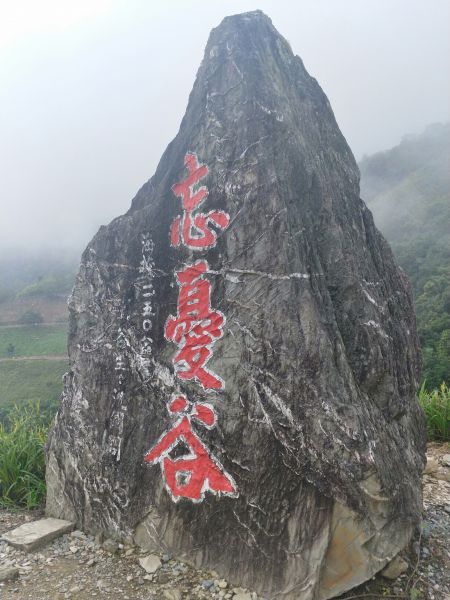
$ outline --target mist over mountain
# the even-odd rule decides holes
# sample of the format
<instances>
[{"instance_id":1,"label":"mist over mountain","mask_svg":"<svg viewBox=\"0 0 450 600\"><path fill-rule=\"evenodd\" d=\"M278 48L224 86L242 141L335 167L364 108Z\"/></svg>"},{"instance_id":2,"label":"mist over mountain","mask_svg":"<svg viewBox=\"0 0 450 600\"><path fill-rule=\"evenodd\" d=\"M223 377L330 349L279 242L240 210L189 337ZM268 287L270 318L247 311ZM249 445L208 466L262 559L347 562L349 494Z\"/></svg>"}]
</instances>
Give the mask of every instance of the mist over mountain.
<instances>
[{"instance_id":1,"label":"mist over mountain","mask_svg":"<svg viewBox=\"0 0 450 600\"><path fill-rule=\"evenodd\" d=\"M415 297L419 334L422 348L424 364L424 377L429 387L438 386L443 380L450 381L450 137L450 124L430 124L421 135L405 136L400 144L389 150L364 157L360 163L361 179L361 195L373 213L377 225L390 243L398 261L411 280Z\"/></svg>"},{"instance_id":2,"label":"mist over mountain","mask_svg":"<svg viewBox=\"0 0 450 600\"><path fill-rule=\"evenodd\" d=\"M72 287L78 266L82 248L70 250L52 247L33 252L26 248L16 248L3 251L0 255L0 322L1 320L1 302L11 300L18 296L56 296L68 295Z\"/></svg>"}]
</instances>

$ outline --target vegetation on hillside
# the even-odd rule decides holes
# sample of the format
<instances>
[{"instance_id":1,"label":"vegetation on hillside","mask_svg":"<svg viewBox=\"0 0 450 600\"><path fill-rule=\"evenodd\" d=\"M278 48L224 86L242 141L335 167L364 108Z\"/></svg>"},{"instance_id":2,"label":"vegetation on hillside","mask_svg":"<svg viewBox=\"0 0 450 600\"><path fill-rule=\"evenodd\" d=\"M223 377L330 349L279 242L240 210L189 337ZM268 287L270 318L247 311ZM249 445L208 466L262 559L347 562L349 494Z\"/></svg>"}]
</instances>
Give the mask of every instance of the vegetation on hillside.
<instances>
[{"instance_id":1,"label":"vegetation on hillside","mask_svg":"<svg viewBox=\"0 0 450 600\"><path fill-rule=\"evenodd\" d=\"M67 324L58 324L56 325L28 325L13 327L0 327L0 359L4 358L34 356L57 355L64 356L67 354Z\"/></svg>"},{"instance_id":2,"label":"vegetation on hillside","mask_svg":"<svg viewBox=\"0 0 450 600\"><path fill-rule=\"evenodd\" d=\"M20 360L15 359L0 362L0 423L4 421L15 405L24 405L29 402L40 403L40 409L44 418L52 418L56 412L63 386L62 377L68 369L68 363L67 359L57 360Z\"/></svg>"},{"instance_id":3,"label":"vegetation on hillside","mask_svg":"<svg viewBox=\"0 0 450 600\"><path fill-rule=\"evenodd\" d=\"M440 387L428 393L423 384L419 394L419 401L425 413L427 424L428 437L430 441L439 441L441 442L450 441L450 388L443 382Z\"/></svg>"},{"instance_id":4,"label":"vegetation on hillside","mask_svg":"<svg viewBox=\"0 0 450 600\"><path fill-rule=\"evenodd\" d=\"M450 150L450 124L429 126L421 136L406 137L396 148L364 158L360 163L361 177L361 195L374 214L375 222L390 243L398 261L410 278L415 298L418 329L424 361L423 377L427 390L438 388L443 381L450 385L450 172L449 168Z\"/></svg>"},{"instance_id":5,"label":"vegetation on hillside","mask_svg":"<svg viewBox=\"0 0 450 600\"><path fill-rule=\"evenodd\" d=\"M39 404L30 404L17 407L11 411L4 423L0 422L0 506L34 508L42 503L45 497L45 463L44 450L49 426L48 422L42 414Z\"/></svg>"}]
</instances>

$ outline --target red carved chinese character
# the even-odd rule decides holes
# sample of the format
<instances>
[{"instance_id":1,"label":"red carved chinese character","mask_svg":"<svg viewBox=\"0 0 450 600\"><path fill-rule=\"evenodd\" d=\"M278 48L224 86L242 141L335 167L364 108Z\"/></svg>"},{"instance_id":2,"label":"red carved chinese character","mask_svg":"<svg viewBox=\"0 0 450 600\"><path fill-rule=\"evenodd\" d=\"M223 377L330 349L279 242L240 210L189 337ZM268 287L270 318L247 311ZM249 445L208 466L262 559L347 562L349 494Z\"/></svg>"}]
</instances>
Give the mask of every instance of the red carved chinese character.
<instances>
[{"instance_id":1,"label":"red carved chinese character","mask_svg":"<svg viewBox=\"0 0 450 600\"><path fill-rule=\"evenodd\" d=\"M193 186L206 177L209 168L205 165L199 165L198 160L196 155L191 153L186 153L184 161L189 173L187 177L182 181L172 186L172 189L175 195L183 197L183 210L192 211L193 209L198 207L208 194L208 190L205 186L201 186L195 194L193 191Z\"/></svg>"},{"instance_id":2,"label":"red carved chinese character","mask_svg":"<svg viewBox=\"0 0 450 600\"><path fill-rule=\"evenodd\" d=\"M214 210L205 214L201 213L193 215L192 211L199 207L208 194L207 188L203 185L194 194L193 187L207 175L208 169L206 165L199 165L196 155L188 153L185 157L185 162L189 173L185 180L171 187L175 195L182 197L183 210L183 216L177 216L172 223L170 233L171 246L175 247L179 246L181 242L186 246L193 249L206 249L215 245L217 238L217 233L212 227L222 230L228 228L230 219L228 214L220 210Z\"/></svg>"},{"instance_id":3,"label":"red carved chinese character","mask_svg":"<svg viewBox=\"0 0 450 600\"><path fill-rule=\"evenodd\" d=\"M219 311L213 311L210 306L211 283L202 277L208 269L208 263L202 260L186 267L181 271L177 272L177 279L180 286L178 301L178 313L176 317L170 316L167 320L165 328L165 338L177 344L180 350L174 358L175 369L178 377L184 380L196 379L206 389L221 390L224 386L223 381L205 367L212 354L212 346L216 340L222 338L225 316Z\"/></svg>"},{"instance_id":4,"label":"red carved chinese character","mask_svg":"<svg viewBox=\"0 0 450 600\"><path fill-rule=\"evenodd\" d=\"M182 412L186 413L175 424L171 430L164 434L144 458L146 462L153 464L160 463L163 474L173 499L177 501L181 498L186 498L198 503L202 500L206 491L233 496L237 495L235 484L231 476L226 473L218 461L211 456L204 445L192 429L191 419L195 419L210 429L215 423L216 417L212 407L208 404L198 403L189 411L189 406L185 396L179 396L171 401L168 408L171 413ZM175 458L170 458L170 453L180 442L189 448L185 455Z\"/></svg>"}]
</instances>

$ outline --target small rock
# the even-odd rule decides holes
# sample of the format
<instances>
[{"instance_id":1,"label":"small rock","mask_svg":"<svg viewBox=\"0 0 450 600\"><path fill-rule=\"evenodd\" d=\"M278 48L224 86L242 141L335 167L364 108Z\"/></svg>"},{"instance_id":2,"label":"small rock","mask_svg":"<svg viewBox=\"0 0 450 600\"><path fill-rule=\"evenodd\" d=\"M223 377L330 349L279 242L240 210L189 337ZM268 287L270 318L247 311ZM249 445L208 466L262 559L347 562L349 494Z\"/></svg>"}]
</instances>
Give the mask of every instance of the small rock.
<instances>
[{"instance_id":1,"label":"small rock","mask_svg":"<svg viewBox=\"0 0 450 600\"><path fill-rule=\"evenodd\" d=\"M245 592L243 593L235 594L235 597L234 595L233 600L252 600L252 596L250 592Z\"/></svg>"},{"instance_id":2,"label":"small rock","mask_svg":"<svg viewBox=\"0 0 450 600\"><path fill-rule=\"evenodd\" d=\"M134 555L134 548L130 548L125 551L125 556L127 557L132 555L133 553Z\"/></svg>"},{"instance_id":3,"label":"small rock","mask_svg":"<svg viewBox=\"0 0 450 600\"><path fill-rule=\"evenodd\" d=\"M74 554L78 552L79 551L79 547L75 546L70 546L69 551L70 549L70 552Z\"/></svg>"},{"instance_id":4,"label":"small rock","mask_svg":"<svg viewBox=\"0 0 450 600\"><path fill-rule=\"evenodd\" d=\"M15 547L28 552L32 551L48 543L58 537L72 530L75 524L65 520L50 518L45 518L35 521L26 523L2 535L2 539Z\"/></svg>"},{"instance_id":5,"label":"small rock","mask_svg":"<svg viewBox=\"0 0 450 600\"><path fill-rule=\"evenodd\" d=\"M438 462L435 458L429 457L428 459L427 457L427 462L424 471L425 474L432 474L437 471L439 467L439 463Z\"/></svg>"},{"instance_id":6,"label":"small rock","mask_svg":"<svg viewBox=\"0 0 450 600\"><path fill-rule=\"evenodd\" d=\"M103 549L112 554L115 554L119 549L119 544L114 540L110 538L108 538L103 542L102 547Z\"/></svg>"},{"instance_id":7,"label":"small rock","mask_svg":"<svg viewBox=\"0 0 450 600\"><path fill-rule=\"evenodd\" d=\"M164 590L163 593L163 597L167 600L181 600L182 598L182 594L180 590L175 588L174 589Z\"/></svg>"},{"instance_id":8,"label":"small rock","mask_svg":"<svg viewBox=\"0 0 450 600\"><path fill-rule=\"evenodd\" d=\"M0 582L16 579L19 575L19 570L17 567L7 566L0 566Z\"/></svg>"},{"instance_id":9,"label":"small rock","mask_svg":"<svg viewBox=\"0 0 450 600\"><path fill-rule=\"evenodd\" d=\"M92 558L90 559L86 562L86 564L89 568L90 567L94 566L97 562L96 559Z\"/></svg>"},{"instance_id":10,"label":"small rock","mask_svg":"<svg viewBox=\"0 0 450 600\"><path fill-rule=\"evenodd\" d=\"M104 536L103 532L100 532L96 534L94 540L97 546L101 546L104 540Z\"/></svg>"},{"instance_id":11,"label":"small rock","mask_svg":"<svg viewBox=\"0 0 450 600\"><path fill-rule=\"evenodd\" d=\"M209 589L214 586L214 581L212 580L203 580L201 583L202 587L205 589Z\"/></svg>"},{"instance_id":12,"label":"small rock","mask_svg":"<svg viewBox=\"0 0 450 600\"><path fill-rule=\"evenodd\" d=\"M445 465L444 467L440 467L437 471L433 473L433 475L436 479L450 483L450 471Z\"/></svg>"},{"instance_id":13,"label":"small rock","mask_svg":"<svg viewBox=\"0 0 450 600\"><path fill-rule=\"evenodd\" d=\"M443 455L441 460L443 465L447 467L450 467L450 454L445 454L447 455Z\"/></svg>"},{"instance_id":14,"label":"small rock","mask_svg":"<svg viewBox=\"0 0 450 600\"><path fill-rule=\"evenodd\" d=\"M399 556L397 555L387 566L382 572L382 575L386 578L393 580L396 579L403 573L407 570L409 566L407 562Z\"/></svg>"},{"instance_id":15,"label":"small rock","mask_svg":"<svg viewBox=\"0 0 450 600\"><path fill-rule=\"evenodd\" d=\"M228 585L227 581L223 579L217 582L217 586L221 589L226 589Z\"/></svg>"},{"instance_id":16,"label":"small rock","mask_svg":"<svg viewBox=\"0 0 450 600\"><path fill-rule=\"evenodd\" d=\"M75 530L70 533L70 537L77 539L83 539L86 537L84 533L82 531L78 530Z\"/></svg>"},{"instance_id":17,"label":"small rock","mask_svg":"<svg viewBox=\"0 0 450 600\"><path fill-rule=\"evenodd\" d=\"M162 564L160 558L156 555L149 555L139 559L139 563L146 572L150 574L154 573L161 568Z\"/></svg>"}]
</instances>

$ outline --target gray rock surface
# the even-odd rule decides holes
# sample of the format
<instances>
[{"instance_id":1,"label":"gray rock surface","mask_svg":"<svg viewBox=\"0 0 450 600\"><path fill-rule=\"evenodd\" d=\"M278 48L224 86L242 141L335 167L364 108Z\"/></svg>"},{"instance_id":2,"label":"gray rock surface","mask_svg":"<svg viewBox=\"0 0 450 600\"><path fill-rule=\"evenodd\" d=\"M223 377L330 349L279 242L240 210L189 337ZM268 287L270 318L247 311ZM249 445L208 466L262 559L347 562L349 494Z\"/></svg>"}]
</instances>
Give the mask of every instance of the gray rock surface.
<instances>
[{"instance_id":1,"label":"gray rock surface","mask_svg":"<svg viewBox=\"0 0 450 600\"><path fill-rule=\"evenodd\" d=\"M424 465L425 439L424 419L416 400L420 359L410 287L359 195L359 173L351 152L338 128L326 96L264 14L258 11L227 18L212 31L179 132L163 155L154 176L138 192L128 213L99 230L85 252L70 302L69 373L47 452L47 514L76 521L79 528L136 543L150 551L172 554L202 567L213 568L231 583L258 590L262 595L301 600L331 598L371 577L405 546L421 516L420 476ZM143 457L174 424L166 409L173 393L213 405L219 420L212 429L193 424L197 435L235 483L237 494L222 497L206 492L203 502L172 501L158 465L145 464ZM195 382L180 380L174 372L175 345L163 337L166 320L177 311L178 287L173 272L199 259L208 261L212 307L227 316L223 334L207 367L226 383L223 392L205 393ZM169 245L169 226L181 211L181 203L170 187L185 177L184 157L193 151L207 167L205 211L224 210L231 216L229 227L218 233L217 246L202 253ZM149 320L145 334L142 329L143 306Z\"/></svg>"}]
</instances>

